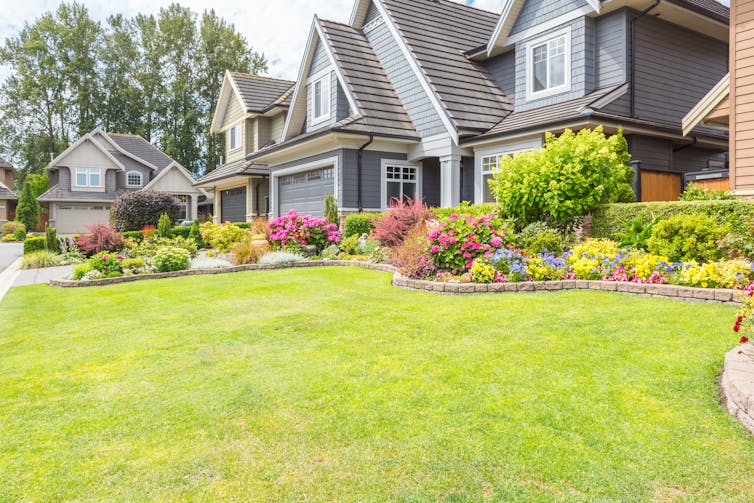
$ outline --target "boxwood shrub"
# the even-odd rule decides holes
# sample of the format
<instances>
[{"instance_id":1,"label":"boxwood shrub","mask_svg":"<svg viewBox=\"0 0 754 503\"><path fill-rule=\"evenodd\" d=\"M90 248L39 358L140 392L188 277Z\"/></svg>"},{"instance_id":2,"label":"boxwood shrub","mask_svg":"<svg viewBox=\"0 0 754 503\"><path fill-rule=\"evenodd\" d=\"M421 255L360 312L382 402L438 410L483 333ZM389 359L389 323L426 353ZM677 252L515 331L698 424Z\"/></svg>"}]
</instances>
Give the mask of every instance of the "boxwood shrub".
<instances>
[{"instance_id":1,"label":"boxwood shrub","mask_svg":"<svg viewBox=\"0 0 754 503\"><path fill-rule=\"evenodd\" d=\"M171 237L177 237L179 236L188 239L191 231L191 226L176 226L171 229Z\"/></svg>"},{"instance_id":2,"label":"boxwood shrub","mask_svg":"<svg viewBox=\"0 0 754 503\"><path fill-rule=\"evenodd\" d=\"M754 218L754 201L736 200L710 200L702 201L655 202L601 205L593 212L591 235L596 238L606 238L619 240L619 234L625 233L628 225L639 217L646 226L655 217L662 221L676 215L691 215L702 214L711 217L719 227L727 225L731 232L742 235L748 231L749 219Z\"/></svg>"},{"instance_id":3,"label":"boxwood shrub","mask_svg":"<svg viewBox=\"0 0 754 503\"><path fill-rule=\"evenodd\" d=\"M24 255L28 254L46 249L46 240L45 236L32 236L26 238L24 242Z\"/></svg>"},{"instance_id":4,"label":"boxwood shrub","mask_svg":"<svg viewBox=\"0 0 754 503\"><path fill-rule=\"evenodd\" d=\"M359 236L365 234L369 235L374 230L376 219L380 217L381 214L377 213L360 213L349 215L345 218L344 227L344 237Z\"/></svg>"},{"instance_id":5,"label":"boxwood shrub","mask_svg":"<svg viewBox=\"0 0 754 503\"><path fill-rule=\"evenodd\" d=\"M139 241L143 241L143 235L142 231L126 231L121 233L123 238L126 239L135 239Z\"/></svg>"}]
</instances>

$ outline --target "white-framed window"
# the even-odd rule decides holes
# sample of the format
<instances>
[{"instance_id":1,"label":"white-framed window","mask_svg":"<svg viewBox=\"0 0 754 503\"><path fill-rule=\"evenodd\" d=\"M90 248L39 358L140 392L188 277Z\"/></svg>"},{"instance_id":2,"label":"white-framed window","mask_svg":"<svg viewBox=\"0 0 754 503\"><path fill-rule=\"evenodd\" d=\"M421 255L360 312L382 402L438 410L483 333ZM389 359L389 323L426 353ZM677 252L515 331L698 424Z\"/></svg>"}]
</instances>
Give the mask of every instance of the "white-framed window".
<instances>
[{"instance_id":1,"label":"white-framed window","mask_svg":"<svg viewBox=\"0 0 754 503\"><path fill-rule=\"evenodd\" d=\"M179 208L178 221L189 219L189 211L188 207L189 199L187 195L176 195L175 198Z\"/></svg>"},{"instance_id":2,"label":"white-framed window","mask_svg":"<svg viewBox=\"0 0 754 503\"><path fill-rule=\"evenodd\" d=\"M75 173L75 185L79 187L102 187L101 169L97 168L76 168Z\"/></svg>"},{"instance_id":3,"label":"white-framed window","mask_svg":"<svg viewBox=\"0 0 754 503\"><path fill-rule=\"evenodd\" d=\"M142 176L141 172L137 171L129 171L126 175L126 181L127 187L142 187Z\"/></svg>"},{"instance_id":4,"label":"white-framed window","mask_svg":"<svg viewBox=\"0 0 754 503\"><path fill-rule=\"evenodd\" d=\"M229 150L232 151L237 149L241 147L241 123L239 123L234 125L229 129L228 134Z\"/></svg>"},{"instance_id":5,"label":"white-framed window","mask_svg":"<svg viewBox=\"0 0 754 503\"><path fill-rule=\"evenodd\" d=\"M481 157L482 187L482 203L493 203L497 202L496 198L493 195L489 183L493 179L499 165L500 160L504 154L495 154L491 155L488 155Z\"/></svg>"},{"instance_id":6,"label":"white-framed window","mask_svg":"<svg viewBox=\"0 0 754 503\"><path fill-rule=\"evenodd\" d=\"M397 200L415 200L422 197L421 176L421 170L419 166L404 161L382 160L383 183L382 194L382 204L383 208L388 208Z\"/></svg>"},{"instance_id":7,"label":"white-framed window","mask_svg":"<svg viewBox=\"0 0 754 503\"><path fill-rule=\"evenodd\" d=\"M527 99L536 99L569 91L571 86L571 35L570 28L547 36L528 43L526 47L527 57Z\"/></svg>"},{"instance_id":8,"label":"white-framed window","mask_svg":"<svg viewBox=\"0 0 754 503\"><path fill-rule=\"evenodd\" d=\"M317 77L313 80L311 85L312 99L312 123L320 122L329 118L330 116L330 100L331 96L330 89L330 71L328 70L324 75Z\"/></svg>"}]
</instances>

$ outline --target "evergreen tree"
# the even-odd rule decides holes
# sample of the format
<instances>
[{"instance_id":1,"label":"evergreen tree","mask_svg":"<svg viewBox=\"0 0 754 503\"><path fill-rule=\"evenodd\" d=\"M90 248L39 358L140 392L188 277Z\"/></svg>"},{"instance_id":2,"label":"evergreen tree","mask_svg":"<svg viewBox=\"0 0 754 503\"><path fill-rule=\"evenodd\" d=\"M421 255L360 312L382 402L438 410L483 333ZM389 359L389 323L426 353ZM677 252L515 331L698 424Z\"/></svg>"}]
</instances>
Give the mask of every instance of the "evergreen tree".
<instances>
[{"instance_id":1,"label":"evergreen tree","mask_svg":"<svg viewBox=\"0 0 754 503\"><path fill-rule=\"evenodd\" d=\"M39 205L33 195L31 185L27 180L23 185L22 191L19 200L16 211L16 220L24 224L29 232L30 232L36 229L38 225L38 221Z\"/></svg>"}]
</instances>

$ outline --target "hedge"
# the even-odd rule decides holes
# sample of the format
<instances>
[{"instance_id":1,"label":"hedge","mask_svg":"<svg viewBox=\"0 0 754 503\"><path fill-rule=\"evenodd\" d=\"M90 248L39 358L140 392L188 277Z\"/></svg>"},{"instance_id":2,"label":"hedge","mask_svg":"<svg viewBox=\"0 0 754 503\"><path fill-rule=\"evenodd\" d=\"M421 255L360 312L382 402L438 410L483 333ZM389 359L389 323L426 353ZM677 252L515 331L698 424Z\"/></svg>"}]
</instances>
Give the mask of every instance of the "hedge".
<instances>
[{"instance_id":1,"label":"hedge","mask_svg":"<svg viewBox=\"0 0 754 503\"><path fill-rule=\"evenodd\" d=\"M344 223L344 236L349 237L355 235L360 236L363 234L369 234L373 231L375 226L374 223L383 213L357 213L346 216Z\"/></svg>"},{"instance_id":2,"label":"hedge","mask_svg":"<svg viewBox=\"0 0 754 503\"><path fill-rule=\"evenodd\" d=\"M143 239L143 235L142 231L126 231L121 233L122 237L125 239L135 239L138 241L142 241Z\"/></svg>"},{"instance_id":3,"label":"hedge","mask_svg":"<svg viewBox=\"0 0 754 503\"><path fill-rule=\"evenodd\" d=\"M728 224L732 232L736 234L743 234L751 224L750 219L754 219L754 201L736 200L714 200L710 201L688 201L633 203L604 205L597 208L592 216L591 237L617 239L619 233L625 233L628 224L640 217L645 224L656 218L661 220L676 215L704 214L711 217L720 225Z\"/></svg>"},{"instance_id":4,"label":"hedge","mask_svg":"<svg viewBox=\"0 0 754 503\"><path fill-rule=\"evenodd\" d=\"M188 239L191 230L191 226L179 226L181 227L176 226L171 229L171 237L175 237L179 236Z\"/></svg>"},{"instance_id":5,"label":"hedge","mask_svg":"<svg viewBox=\"0 0 754 503\"><path fill-rule=\"evenodd\" d=\"M27 237L24 242L24 246L23 253L26 255L37 251L41 251L46 249L46 240L45 236L33 236L31 237Z\"/></svg>"},{"instance_id":6,"label":"hedge","mask_svg":"<svg viewBox=\"0 0 754 503\"><path fill-rule=\"evenodd\" d=\"M460 206L447 208L432 208L433 211L438 218L446 218L452 214L463 214L477 216L487 215L492 213L499 214L501 207L495 203L471 204L462 203Z\"/></svg>"}]
</instances>

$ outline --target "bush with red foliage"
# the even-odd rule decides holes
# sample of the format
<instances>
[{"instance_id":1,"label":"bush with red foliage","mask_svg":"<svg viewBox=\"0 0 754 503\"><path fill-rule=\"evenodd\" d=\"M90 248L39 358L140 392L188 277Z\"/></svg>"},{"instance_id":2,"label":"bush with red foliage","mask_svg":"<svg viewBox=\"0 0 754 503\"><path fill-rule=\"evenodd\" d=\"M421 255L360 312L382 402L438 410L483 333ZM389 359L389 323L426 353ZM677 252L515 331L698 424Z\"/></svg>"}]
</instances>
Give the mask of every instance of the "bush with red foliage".
<instances>
[{"instance_id":1,"label":"bush with red foliage","mask_svg":"<svg viewBox=\"0 0 754 503\"><path fill-rule=\"evenodd\" d=\"M393 249L391 255L391 260L394 266L406 277L417 279L426 279L434 277L437 272L437 269L430 251L430 246L427 237L427 230L426 225L420 224L412 229L404 238L401 244Z\"/></svg>"},{"instance_id":2,"label":"bush with red foliage","mask_svg":"<svg viewBox=\"0 0 754 503\"><path fill-rule=\"evenodd\" d=\"M87 256L91 256L103 251L115 252L123 247L123 238L111 225L96 224L86 226L91 233L82 235L77 239L77 244L82 253Z\"/></svg>"},{"instance_id":3,"label":"bush with red foliage","mask_svg":"<svg viewBox=\"0 0 754 503\"><path fill-rule=\"evenodd\" d=\"M389 210L378 219L375 223L375 228L373 232L373 237L379 241L382 246L394 248L402 243L407 235L415 228L434 218L433 212L424 204L422 199L418 198L412 201L411 199L401 200L393 198L390 203Z\"/></svg>"}]
</instances>

